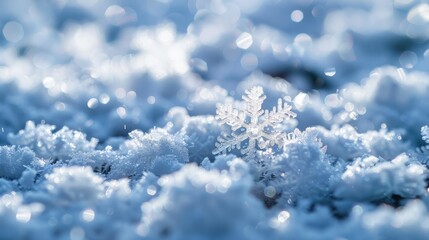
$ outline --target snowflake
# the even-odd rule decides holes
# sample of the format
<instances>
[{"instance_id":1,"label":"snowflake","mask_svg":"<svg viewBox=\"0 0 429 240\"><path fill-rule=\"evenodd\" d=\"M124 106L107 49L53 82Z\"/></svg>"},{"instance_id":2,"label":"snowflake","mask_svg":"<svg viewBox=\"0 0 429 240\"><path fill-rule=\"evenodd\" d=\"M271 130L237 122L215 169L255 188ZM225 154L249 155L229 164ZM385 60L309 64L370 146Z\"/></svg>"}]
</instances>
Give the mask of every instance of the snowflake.
<instances>
[{"instance_id":1,"label":"snowflake","mask_svg":"<svg viewBox=\"0 0 429 240\"><path fill-rule=\"evenodd\" d=\"M213 154L226 153L234 149L239 149L244 156L244 159L248 160L255 159L256 153L260 150L264 151L269 149L275 145L281 146L284 137L282 133L279 129L282 122L291 118L297 117L295 113L291 111L292 107L285 102L279 97L277 107L273 107L272 111L266 110L262 110L262 104L266 98L261 87L254 87L249 90L246 90L245 95L242 97L246 105L245 110L241 111L233 108L232 104L222 104L218 105L216 113L216 118L221 124L225 124L231 127L231 135L224 134L218 137Z\"/></svg>"}]
</instances>

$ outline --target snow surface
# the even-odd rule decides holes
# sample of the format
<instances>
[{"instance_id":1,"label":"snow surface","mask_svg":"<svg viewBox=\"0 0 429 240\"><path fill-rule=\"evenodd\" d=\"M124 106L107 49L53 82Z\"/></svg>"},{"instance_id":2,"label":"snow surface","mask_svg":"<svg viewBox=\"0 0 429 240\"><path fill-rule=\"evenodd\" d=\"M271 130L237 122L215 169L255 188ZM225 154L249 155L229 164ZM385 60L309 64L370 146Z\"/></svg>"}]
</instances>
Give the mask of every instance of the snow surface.
<instances>
[{"instance_id":1,"label":"snow surface","mask_svg":"<svg viewBox=\"0 0 429 240\"><path fill-rule=\"evenodd\" d=\"M429 239L429 4L423 0L151 0L16 0L0 2L0 239L72 239L256 239Z\"/></svg>"}]
</instances>

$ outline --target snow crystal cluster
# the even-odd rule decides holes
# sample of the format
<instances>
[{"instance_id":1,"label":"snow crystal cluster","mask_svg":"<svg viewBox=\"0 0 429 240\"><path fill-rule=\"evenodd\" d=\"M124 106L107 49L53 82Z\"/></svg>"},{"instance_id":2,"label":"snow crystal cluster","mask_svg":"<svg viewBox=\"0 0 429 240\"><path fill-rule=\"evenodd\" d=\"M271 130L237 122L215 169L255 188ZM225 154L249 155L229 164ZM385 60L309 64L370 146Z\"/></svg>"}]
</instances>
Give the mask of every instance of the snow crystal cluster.
<instances>
[{"instance_id":1,"label":"snow crystal cluster","mask_svg":"<svg viewBox=\"0 0 429 240\"><path fill-rule=\"evenodd\" d=\"M421 0L278 0L274 1L258 0L13 0L0 3L0 239L69 239L73 240L94 239L338 239L429 239L429 3Z\"/></svg>"}]
</instances>

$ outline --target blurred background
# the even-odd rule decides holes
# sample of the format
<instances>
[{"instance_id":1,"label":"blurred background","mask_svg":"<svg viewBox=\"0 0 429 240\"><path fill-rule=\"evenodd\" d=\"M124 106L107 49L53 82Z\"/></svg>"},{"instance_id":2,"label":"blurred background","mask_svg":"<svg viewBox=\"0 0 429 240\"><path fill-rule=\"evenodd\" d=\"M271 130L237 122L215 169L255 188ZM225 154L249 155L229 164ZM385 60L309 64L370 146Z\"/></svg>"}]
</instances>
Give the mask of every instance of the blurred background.
<instances>
[{"instance_id":1,"label":"blurred background","mask_svg":"<svg viewBox=\"0 0 429 240\"><path fill-rule=\"evenodd\" d=\"M317 124L327 126L349 122L362 130L378 129L382 123L402 128L406 119L395 120L397 115L384 111L391 119L368 114L368 102L375 102L374 98L363 100L363 95L382 89L390 94L379 96L381 105L401 96L391 94L396 85L386 84L381 88L365 88L364 83L369 79L387 75L403 84L411 82L417 86L421 83L411 79L424 79L429 68L429 4L423 0L269 0L141 0L15 0L0 2L0 143L5 143L7 134L22 129L28 120L61 126L66 125L104 141L110 137L120 137L137 128L147 130L155 126L165 126L170 108L177 106L185 108L190 115L214 114L218 102L223 101L229 95L238 99L246 87L255 83L267 88L268 96L282 96L287 91L292 97L296 108L304 112L299 122L299 128ZM412 133L418 132L414 122L408 126ZM402 101L404 109L408 102L416 100L412 98ZM412 71L414 77L403 77ZM428 110L423 110L423 115L429 115ZM402 102L391 102L396 106Z\"/></svg>"}]
</instances>

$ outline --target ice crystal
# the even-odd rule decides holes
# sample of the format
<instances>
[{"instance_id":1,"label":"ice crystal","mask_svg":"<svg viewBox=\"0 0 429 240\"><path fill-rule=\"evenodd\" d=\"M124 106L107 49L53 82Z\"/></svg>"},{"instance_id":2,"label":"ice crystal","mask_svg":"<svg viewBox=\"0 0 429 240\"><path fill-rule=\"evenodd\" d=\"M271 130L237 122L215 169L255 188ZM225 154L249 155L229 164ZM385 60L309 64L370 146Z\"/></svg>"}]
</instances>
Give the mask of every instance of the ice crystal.
<instances>
[{"instance_id":1,"label":"ice crystal","mask_svg":"<svg viewBox=\"0 0 429 240\"><path fill-rule=\"evenodd\" d=\"M224 134L218 137L213 154L226 153L238 148L246 160L250 160L254 159L258 150L264 151L276 145L281 147L284 135L279 129L280 123L291 118L297 117L295 113L291 111L292 107L287 102L279 97L277 107L273 107L272 111L262 109L262 104L266 98L262 87L253 87L249 90L246 90L243 99L246 106L244 110L235 109L232 104L228 103L218 105L215 118L221 122L219 123L229 125L231 129L231 134Z\"/></svg>"},{"instance_id":2,"label":"ice crystal","mask_svg":"<svg viewBox=\"0 0 429 240\"><path fill-rule=\"evenodd\" d=\"M429 143L429 127L426 125L422 127L421 130L422 140L424 140L428 145Z\"/></svg>"},{"instance_id":3,"label":"ice crystal","mask_svg":"<svg viewBox=\"0 0 429 240\"><path fill-rule=\"evenodd\" d=\"M429 163L429 127L426 125L421 128L421 135L422 139L426 144L426 145L419 147L414 151L410 151L409 154L423 164L427 165L428 167Z\"/></svg>"}]
</instances>

